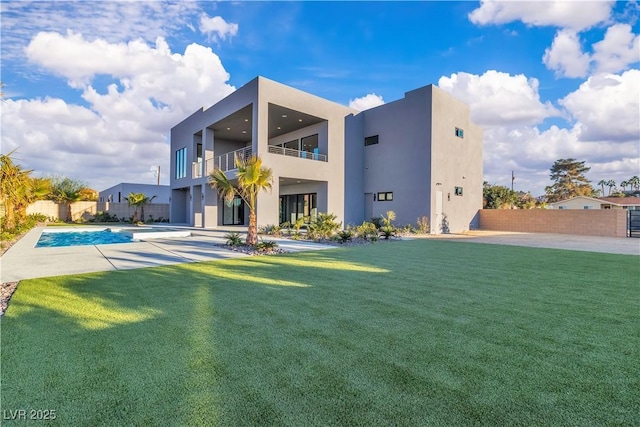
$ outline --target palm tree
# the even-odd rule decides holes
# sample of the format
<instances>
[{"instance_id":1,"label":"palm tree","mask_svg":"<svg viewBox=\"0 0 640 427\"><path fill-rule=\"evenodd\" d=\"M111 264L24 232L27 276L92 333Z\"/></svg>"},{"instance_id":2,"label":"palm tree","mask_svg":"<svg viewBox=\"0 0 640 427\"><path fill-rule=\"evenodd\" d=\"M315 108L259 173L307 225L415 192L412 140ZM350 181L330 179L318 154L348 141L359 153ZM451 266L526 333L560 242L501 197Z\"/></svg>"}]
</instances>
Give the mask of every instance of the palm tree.
<instances>
[{"instance_id":1,"label":"palm tree","mask_svg":"<svg viewBox=\"0 0 640 427\"><path fill-rule=\"evenodd\" d=\"M81 191L85 186L82 182L66 177L57 177L53 179L51 184L52 192L51 196L53 200L59 203L63 203L67 205L67 216L66 221L71 223L72 219L71 204L74 202L79 201L81 197Z\"/></svg>"},{"instance_id":2,"label":"palm tree","mask_svg":"<svg viewBox=\"0 0 640 427\"><path fill-rule=\"evenodd\" d=\"M3 225L6 230L13 230L17 224L16 219L16 214L17 208L25 203L25 199L29 185L31 180L29 176L31 171L24 170L13 162L12 156L15 150L7 154L0 155L0 198L4 211L4 223Z\"/></svg>"},{"instance_id":3,"label":"palm tree","mask_svg":"<svg viewBox=\"0 0 640 427\"><path fill-rule=\"evenodd\" d=\"M217 190L226 203L231 203L236 195L242 198L249 209L249 224L246 243L251 246L258 244L256 207L257 201L257 197L260 191L272 189L273 178L271 169L262 165L262 159L254 154L246 160L236 156L236 160L237 169L236 176L237 181L235 184L231 182L223 171L216 168L209 176L209 184L212 188Z\"/></svg>"},{"instance_id":4,"label":"palm tree","mask_svg":"<svg viewBox=\"0 0 640 427\"><path fill-rule=\"evenodd\" d=\"M612 189L616 187L616 184L614 180L607 180L605 185L610 188L609 189L608 195L610 196L612 191Z\"/></svg>"},{"instance_id":5,"label":"palm tree","mask_svg":"<svg viewBox=\"0 0 640 427\"><path fill-rule=\"evenodd\" d=\"M621 183L620 181L620 186L622 189L624 194L625 190L626 192L626 187L629 186L629 182L627 181L623 181Z\"/></svg>"},{"instance_id":6,"label":"palm tree","mask_svg":"<svg viewBox=\"0 0 640 427\"><path fill-rule=\"evenodd\" d=\"M607 181L603 179L599 181L598 181L597 185L600 185L602 190L601 194L602 194L603 197L605 194L605 189L604 189L607 184L608 181Z\"/></svg>"},{"instance_id":7,"label":"palm tree","mask_svg":"<svg viewBox=\"0 0 640 427\"><path fill-rule=\"evenodd\" d=\"M138 215L137 208L140 207L141 209L141 214L140 221L145 222L144 215L144 206L149 203L153 201L157 196L155 195L150 198L143 193L130 193L128 197L125 197L129 204L129 206L134 206L134 210L133 221L134 223L138 222Z\"/></svg>"},{"instance_id":8,"label":"palm tree","mask_svg":"<svg viewBox=\"0 0 640 427\"><path fill-rule=\"evenodd\" d=\"M640 178L637 176L633 176L632 178L628 180L628 183L632 190L639 190L640 188Z\"/></svg>"}]
</instances>

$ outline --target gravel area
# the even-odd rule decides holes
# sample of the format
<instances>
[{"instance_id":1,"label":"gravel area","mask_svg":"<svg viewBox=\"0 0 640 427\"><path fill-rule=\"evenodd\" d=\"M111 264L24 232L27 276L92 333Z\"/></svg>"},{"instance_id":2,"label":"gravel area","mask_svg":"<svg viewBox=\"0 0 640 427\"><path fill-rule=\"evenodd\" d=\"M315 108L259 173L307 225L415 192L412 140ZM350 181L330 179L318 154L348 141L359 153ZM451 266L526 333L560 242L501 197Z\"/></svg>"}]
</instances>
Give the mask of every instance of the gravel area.
<instances>
[{"instance_id":1,"label":"gravel area","mask_svg":"<svg viewBox=\"0 0 640 427\"><path fill-rule=\"evenodd\" d=\"M8 282L0 284L0 316L3 316L8 306L9 302L19 283L20 282Z\"/></svg>"}]
</instances>

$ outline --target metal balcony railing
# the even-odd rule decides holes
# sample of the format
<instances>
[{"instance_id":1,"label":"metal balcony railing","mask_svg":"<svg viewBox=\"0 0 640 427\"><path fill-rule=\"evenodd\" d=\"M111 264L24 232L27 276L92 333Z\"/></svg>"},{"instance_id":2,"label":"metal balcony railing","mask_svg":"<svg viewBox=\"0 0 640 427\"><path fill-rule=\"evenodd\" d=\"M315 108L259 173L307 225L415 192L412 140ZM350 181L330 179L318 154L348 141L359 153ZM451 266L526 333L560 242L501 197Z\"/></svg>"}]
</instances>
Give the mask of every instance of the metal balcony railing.
<instances>
[{"instance_id":1,"label":"metal balcony railing","mask_svg":"<svg viewBox=\"0 0 640 427\"><path fill-rule=\"evenodd\" d=\"M252 155L252 151L251 147L246 147L241 149L218 156L214 158L213 168L217 168L223 171L237 169L236 161L236 156L240 159L247 159ZM208 168L209 165L207 163L207 175L210 171Z\"/></svg>"},{"instance_id":2,"label":"metal balcony railing","mask_svg":"<svg viewBox=\"0 0 640 427\"><path fill-rule=\"evenodd\" d=\"M309 152L275 146L270 145L268 148L269 153L288 156L327 162L327 155Z\"/></svg>"}]
</instances>

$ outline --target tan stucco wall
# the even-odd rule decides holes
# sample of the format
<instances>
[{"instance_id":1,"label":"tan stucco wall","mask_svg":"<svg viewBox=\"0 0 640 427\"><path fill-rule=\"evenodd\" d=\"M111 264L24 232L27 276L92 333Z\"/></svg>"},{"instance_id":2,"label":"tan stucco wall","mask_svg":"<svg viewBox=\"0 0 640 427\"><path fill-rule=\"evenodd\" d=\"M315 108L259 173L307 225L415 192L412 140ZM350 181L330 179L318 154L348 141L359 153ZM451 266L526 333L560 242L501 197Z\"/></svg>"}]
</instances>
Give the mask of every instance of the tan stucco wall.
<instances>
[{"instance_id":1,"label":"tan stucco wall","mask_svg":"<svg viewBox=\"0 0 640 427\"><path fill-rule=\"evenodd\" d=\"M551 233L619 237L627 237L627 210L579 210L575 209L557 210L544 210L540 209L524 210L494 210L484 209L479 211L479 229L486 230L545 233Z\"/></svg>"},{"instance_id":2,"label":"tan stucco wall","mask_svg":"<svg viewBox=\"0 0 640 427\"><path fill-rule=\"evenodd\" d=\"M88 219L92 217L98 212L107 212L112 215L127 219L133 216L134 211L134 207L124 203L92 202L76 202L71 204L72 219L77 220L81 218ZM64 204L59 204L52 201L38 201L27 207L27 214L42 214L55 220L66 220L68 206ZM144 207L145 219L149 219L151 216L155 219L169 219L169 204L149 204ZM140 215L140 209L138 209L138 215Z\"/></svg>"}]
</instances>

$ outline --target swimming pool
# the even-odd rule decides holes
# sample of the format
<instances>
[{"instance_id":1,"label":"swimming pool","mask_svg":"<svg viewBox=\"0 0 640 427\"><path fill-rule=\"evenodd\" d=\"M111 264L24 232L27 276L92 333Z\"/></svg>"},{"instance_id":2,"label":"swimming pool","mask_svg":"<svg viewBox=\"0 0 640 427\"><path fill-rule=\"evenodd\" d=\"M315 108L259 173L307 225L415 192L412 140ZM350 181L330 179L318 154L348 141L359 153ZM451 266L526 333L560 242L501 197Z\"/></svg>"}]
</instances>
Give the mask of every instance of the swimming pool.
<instances>
[{"instance_id":1,"label":"swimming pool","mask_svg":"<svg viewBox=\"0 0 640 427\"><path fill-rule=\"evenodd\" d=\"M129 243L134 241L132 234L124 232L120 230L102 229L100 230L72 231L43 231L36 245L36 248L45 247L58 247L71 246L94 245L121 243Z\"/></svg>"}]
</instances>

